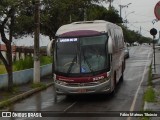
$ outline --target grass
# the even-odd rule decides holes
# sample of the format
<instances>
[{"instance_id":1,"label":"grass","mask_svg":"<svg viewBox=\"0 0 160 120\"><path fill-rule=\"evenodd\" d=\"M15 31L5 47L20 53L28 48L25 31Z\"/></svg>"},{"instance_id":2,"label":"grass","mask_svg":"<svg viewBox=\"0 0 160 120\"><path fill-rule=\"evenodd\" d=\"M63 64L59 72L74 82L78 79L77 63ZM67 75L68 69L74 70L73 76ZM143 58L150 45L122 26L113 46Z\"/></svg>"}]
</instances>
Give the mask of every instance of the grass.
<instances>
[{"instance_id":1,"label":"grass","mask_svg":"<svg viewBox=\"0 0 160 120\"><path fill-rule=\"evenodd\" d=\"M33 65L34 61L32 57L28 56L23 60L24 59L22 59L13 63L13 71L17 71L26 69L33 68ZM41 56L40 58L40 62L41 66L44 65L51 63L52 63L52 58L47 56ZM0 74L4 74L7 73L7 72L4 65L2 64L0 64Z\"/></svg>"},{"instance_id":2,"label":"grass","mask_svg":"<svg viewBox=\"0 0 160 120\"><path fill-rule=\"evenodd\" d=\"M140 120L150 120L150 118L148 117L144 117L140 118Z\"/></svg>"},{"instance_id":3,"label":"grass","mask_svg":"<svg viewBox=\"0 0 160 120\"><path fill-rule=\"evenodd\" d=\"M11 90L12 91L10 91L3 89L0 91L1 92L0 101L0 102L3 101L8 100L6 99L10 98L16 94L20 92L19 87L15 85L14 85Z\"/></svg>"},{"instance_id":4,"label":"grass","mask_svg":"<svg viewBox=\"0 0 160 120\"><path fill-rule=\"evenodd\" d=\"M147 102L155 102L156 100L156 95L154 90L153 87L149 86L146 91L144 95L144 100Z\"/></svg>"},{"instance_id":5,"label":"grass","mask_svg":"<svg viewBox=\"0 0 160 120\"><path fill-rule=\"evenodd\" d=\"M2 96L0 96L0 101L1 105L0 103L0 109L3 108L4 108L12 104L12 103L9 99L16 95L20 94L21 93L19 87L15 85L15 86L12 87L11 91L6 90L4 89L3 91L3 89L0 91Z\"/></svg>"},{"instance_id":6,"label":"grass","mask_svg":"<svg viewBox=\"0 0 160 120\"><path fill-rule=\"evenodd\" d=\"M152 86L152 66L150 65L149 69L148 82L148 87L144 95L144 101L149 102L155 102L156 100L156 94Z\"/></svg>"},{"instance_id":7,"label":"grass","mask_svg":"<svg viewBox=\"0 0 160 120\"><path fill-rule=\"evenodd\" d=\"M152 86L152 66L150 64L149 70L149 72L148 75L149 73L148 78L148 86Z\"/></svg>"},{"instance_id":8,"label":"grass","mask_svg":"<svg viewBox=\"0 0 160 120\"><path fill-rule=\"evenodd\" d=\"M12 101L8 100L11 98L16 95L18 95L22 93L19 88L19 87L15 85L12 89L12 90L13 91L9 92L6 90L7 91L3 90L5 91L0 91L1 92L0 101L0 109L3 108L4 108L12 104ZM35 89L34 88L46 89L47 88L46 84L42 83L38 83L36 84L31 84L30 87L31 88ZM24 96L19 99L23 99L27 96Z\"/></svg>"},{"instance_id":9,"label":"grass","mask_svg":"<svg viewBox=\"0 0 160 120\"><path fill-rule=\"evenodd\" d=\"M41 88L39 87L43 88L46 88L46 84L40 83L33 83L32 85L31 83L31 88Z\"/></svg>"},{"instance_id":10,"label":"grass","mask_svg":"<svg viewBox=\"0 0 160 120\"><path fill-rule=\"evenodd\" d=\"M4 65L0 65L0 74L5 74L6 72L5 66Z\"/></svg>"},{"instance_id":11,"label":"grass","mask_svg":"<svg viewBox=\"0 0 160 120\"><path fill-rule=\"evenodd\" d=\"M0 108L4 108L12 104L10 103L12 102L7 101L9 100L7 99L3 101L1 106L0 107Z\"/></svg>"},{"instance_id":12,"label":"grass","mask_svg":"<svg viewBox=\"0 0 160 120\"><path fill-rule=\"evenodd\" d=\"M149 102L155 102L156 100L156 94L152 86L153 85L152 82L152 63L149 68L148 77L148 85L147 83L148 86L144 94L144 101ZM143 117L141 118L139 119L141 120L150 120L150 117Z\"/></svg>"}]
</instances>

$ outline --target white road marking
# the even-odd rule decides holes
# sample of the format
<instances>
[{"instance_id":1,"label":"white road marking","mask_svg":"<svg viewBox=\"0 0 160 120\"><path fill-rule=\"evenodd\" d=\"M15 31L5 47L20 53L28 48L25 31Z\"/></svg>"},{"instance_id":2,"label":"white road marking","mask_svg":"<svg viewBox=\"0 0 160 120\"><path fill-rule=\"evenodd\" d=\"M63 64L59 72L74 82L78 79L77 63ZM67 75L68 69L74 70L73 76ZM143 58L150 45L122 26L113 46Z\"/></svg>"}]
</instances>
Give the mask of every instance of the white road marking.
<instances>
[{"instance_id":1,"label":"white road marking","mask_svg":"<svg viewBox=\"0 0 160 120\"><path fill-rule=\"evenodd\" d=\"M78 102L75 102L72 104L63 111L65 112L76 104Z\"/></svg>"},{"instance_id":2,"label":"white road marking","mask_svg":"<svg viewBox=\"0 0 160 120\"><path fill-rule=\"evenodd\" d=\"M130 112L133 112L134 110L135 105L138 95L140 89L143 81L144 81L144 77L147 71L147 66L148 68L147 63L147 61L145 67L142 78L139 85L134 97L132 104L130 108ZM149 53L148 54L147 58L149 59L151 52ZM127 120L131 120L131 117L127 117Z\"/></svg>"}]
</instances>

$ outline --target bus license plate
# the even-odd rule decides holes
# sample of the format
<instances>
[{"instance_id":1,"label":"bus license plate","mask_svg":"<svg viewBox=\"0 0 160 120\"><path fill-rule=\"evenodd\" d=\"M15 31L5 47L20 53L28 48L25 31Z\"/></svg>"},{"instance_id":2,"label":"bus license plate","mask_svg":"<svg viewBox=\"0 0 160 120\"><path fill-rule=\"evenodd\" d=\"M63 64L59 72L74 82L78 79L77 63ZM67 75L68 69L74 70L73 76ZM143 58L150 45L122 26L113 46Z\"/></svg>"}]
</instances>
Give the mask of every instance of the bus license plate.
<instances>
[{"instance_id":1,"label":"bus license plate","mask_svg":"<svg viewBox=\"0 0 160 120\"><path fill-rule=\"evenodd\" d=\"M88 91L85 89L80 89L79 88L78 93L86 93Z\"/></svg>"}]
</instances>

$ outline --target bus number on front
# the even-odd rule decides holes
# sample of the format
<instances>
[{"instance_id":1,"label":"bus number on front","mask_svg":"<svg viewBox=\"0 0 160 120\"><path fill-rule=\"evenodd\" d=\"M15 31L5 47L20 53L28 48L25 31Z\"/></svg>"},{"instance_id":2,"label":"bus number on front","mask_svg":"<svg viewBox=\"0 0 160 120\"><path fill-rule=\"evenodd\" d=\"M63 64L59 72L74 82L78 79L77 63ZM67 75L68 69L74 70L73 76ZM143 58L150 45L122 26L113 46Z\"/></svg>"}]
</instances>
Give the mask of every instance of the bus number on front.
<instances>
[{"instance_id":1,"label":"bus number on front","mask_svg":"<svg viewBox=\"0 0 160 120\"><path fill-rule=\"evenodd\" d=\"M95 77L94 76L93 81L96 81L104 78L104 76L100 76L99 77Z\"/></svg>"}]
</instances>

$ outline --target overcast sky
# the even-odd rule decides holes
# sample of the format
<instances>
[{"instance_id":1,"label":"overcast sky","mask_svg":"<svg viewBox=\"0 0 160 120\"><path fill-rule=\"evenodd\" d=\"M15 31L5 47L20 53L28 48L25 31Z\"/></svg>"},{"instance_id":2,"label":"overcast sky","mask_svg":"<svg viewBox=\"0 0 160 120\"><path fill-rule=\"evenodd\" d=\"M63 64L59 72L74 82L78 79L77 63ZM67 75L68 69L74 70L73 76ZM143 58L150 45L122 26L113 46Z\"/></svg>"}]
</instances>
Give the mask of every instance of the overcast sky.
<instances>
[{"instance_id":1,"label":"overcast sky","mask_svg":"<svg viewBox=\"0 0 160 120\"><path fill-rule=\"evenodd\" d=\"M26 36L28 37L24 37L19 39L14 39L13 42L15 45L22 46L33 46L34 44L34 37L32 36ZM47 46L47 45L49 42L50 41L48 36L46 36L40 35L39 42L40 40L40 46Z\"/></svg>"},{"instance_id":2,"label":"overcast sky","mask_svg":"<svg viewBox=\"0 0 160 120\"><path fill-rule=\"evenodd\" d=\"M119 12L120 10L119 4L120 5L126 5L130 3L131 3L128 7L128 8L126 7L122 9L122 15L123 19L126 18L127 18L128 22L127 27L129 27L129 29L134 30L141 32L142 35L148 37L152 37L149 32L152 27L156 28L159 32L160 28L160 22L157 22L153 25L152 21L156 18L154 14L154 8L157 2L159 2L160 0L114 0L113 4L112 4ZM158 33L156 37L159 37Z\"/></svg>"},{"instance_id":3,"label":"overcast sky","mask_svg":"<svg viewBox=\"0 0 160 120\"><path fill-rule=\"evenodd\" d=\"M33 46L34 44L34 40L33 36L29 35L29 36L16 39L14 37L13 40L12 44L13 44L17 46ZM48 44L50 40L49 41L49 37L41 35L40 36L40 41L39 39L40 43L40 46L47 46L47 44ZM4 44L1 40L0 38L0 44ZM7 38L10 38L8 36L7 34Z\"/></svg>"},{"instance_id":4,"label":"overcast sky","mask_svg":"<svg viewBox=\"0 0 160 120\"><path fill-rule=\"evenodd\" d=\"M159 32L160 28L160 21L155 23L154 26L152 22L155 18L156 18L154 14L154 8L157 2L159 2L160 0L113 0L115 1L111 4L119 11L120 9L119 5L126 5L130 3L132 3L129 6L122 9L122 15L123 19L127 19L129 23L127 24L125 24L129 29L137 31L143 35L144 36L148 37L152 37L149 32L152 27L156 28ZM25 38L24 36L23 40L13 40L15 45L30 46L34 44L33 40L34 41L32 37L29 37ZM47 45L49 41L49 39L48 37L40 36L40 45L43 46ZM157 39L159 37L158 33L157 35ZM2 43L1 40L0 42Z\"/></svg>"}]
</instances>

